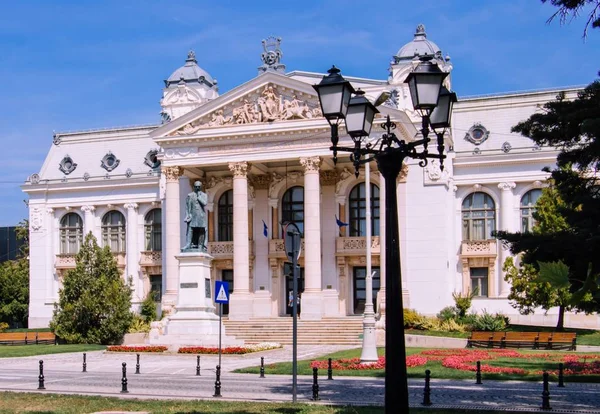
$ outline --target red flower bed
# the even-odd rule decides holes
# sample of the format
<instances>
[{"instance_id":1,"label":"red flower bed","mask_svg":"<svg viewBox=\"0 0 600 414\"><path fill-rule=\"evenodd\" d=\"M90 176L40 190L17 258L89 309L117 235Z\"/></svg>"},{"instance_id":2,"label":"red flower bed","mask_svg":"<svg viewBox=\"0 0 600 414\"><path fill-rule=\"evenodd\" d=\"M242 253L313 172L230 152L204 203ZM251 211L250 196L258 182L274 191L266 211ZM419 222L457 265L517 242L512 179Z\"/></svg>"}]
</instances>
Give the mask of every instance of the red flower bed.
<instances>
[{"instance_id":1,"label":"red flower bed","mask_svg":"<svg viewBox=\"0 0 600 414\"><path fill-rule=\"evenodd\" d=\"M209 347L195 346L193 347L183 347L179 348L178 353L187 354L218 354L219 350L217 347ZM255 351L246 348L240 347L229 347L225 348L221 348L221 354L244 354Z\"/></svg>"},{"instance_id":2,"label":"red flower bed","mask_svg":"<svg viewBox=\"0 0 600 414\"><path fill-rule=\"evenodd\" d=\"M157 353L164 352L168 350L168 346L109 346L106 351L115 352L150 352Z\"/></svg>"},{"instance_id":3,"label":"red flower bed","mask_svg":"<svg viewBox=\"0 0 600 414\"><path fill-rule=\"evenodd\" d=\"M431 361L440 361L442 366L448 368L476 372L476 362L504 358L541 359L565 363L564 370L565 375L600 375L600 355L589 355L534 353L523 354L514 350L502 349L479 350L461 349L442 349L438 350L426 350L406 358L407 367L415 367L424 365ZM360 358L332 360L332 370L366 370L385 369L385 357L380 357L376 363L368 364L360 364ZM540 374L542 372L529 371L521 368L503 367L481 364L481 371L485 373L496 373L517 375ZM311 368L328 369L328 360L310 362ZM559 370L547 372L556 375Z\"/></svg>"}]
</instances>

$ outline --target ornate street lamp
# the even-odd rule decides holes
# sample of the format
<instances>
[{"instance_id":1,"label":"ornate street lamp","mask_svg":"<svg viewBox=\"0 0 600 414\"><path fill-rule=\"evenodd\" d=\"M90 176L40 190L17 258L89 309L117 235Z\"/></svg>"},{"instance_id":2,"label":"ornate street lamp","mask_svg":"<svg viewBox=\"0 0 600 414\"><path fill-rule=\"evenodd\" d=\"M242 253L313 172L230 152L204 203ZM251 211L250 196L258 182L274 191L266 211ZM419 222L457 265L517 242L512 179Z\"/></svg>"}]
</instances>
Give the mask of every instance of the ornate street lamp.
<instances>
[{"instance_id":1,"label":"ornate street lamp","mask_svg":"<svg viewBox=\"0 0 600 414\"><path fill-rule=\"evenodd\" d=\"M379 170L385 179L385 197L386 241L385 245L386 309L386 340L385 407L386 413L409 413L409 404L405 345L400 263L396 181L405 158L420 159L419 165L423 167L427 165L429 159L437 159L441 161L446 157L443 153L443 140L441 147L438 140L438 154L430 154L427 149L431 113L438 105L443 80L448 74L441 71L437 65L433 63L431 56L423 56L415 69L407 78L414 107L422 116L421 139L409 142L397 138L393 131L396 127L388 115L386 121L382 126L386 133L374 144L368 141L368 137L373 118L366 119L375 113L374 108L356 109L344 111L336 109L346 106L343 101L333 102L333 93L324 94L332 76L339 76L335 84L340 85L343 78L335 67L325 76L320 84L314 86L319 96L324 115L332 126L331 150L334 154L334 163L337 159L337 151L349 152L358 177L359 166L375 159L378 165ZM345 117L347 130L354 143L354 147L338 147L337 125ZM365 98L359 93L356 98L356 103ZM448 126L452 99L450 99L447 122ZM337 100L345 94L336 93Z\"/></svg>"},{"instance_id":2,"label":"ornate street lamp","mask_svg":"<svg viewBox=\"0 0 600 414\"><path fill-rule=\"evenodd\" d=\"M457 100L456 93L450 91L445 87L442 86L438 101L438 105L435 107L430 116L430 127L436 131L438 151L441 154L444 150L444 134L447 128L451 127L451 116L453 105ZM443 158L440 161L440 168L443 172L444 167L443 164Z\"/></svg>"}]
</instances>

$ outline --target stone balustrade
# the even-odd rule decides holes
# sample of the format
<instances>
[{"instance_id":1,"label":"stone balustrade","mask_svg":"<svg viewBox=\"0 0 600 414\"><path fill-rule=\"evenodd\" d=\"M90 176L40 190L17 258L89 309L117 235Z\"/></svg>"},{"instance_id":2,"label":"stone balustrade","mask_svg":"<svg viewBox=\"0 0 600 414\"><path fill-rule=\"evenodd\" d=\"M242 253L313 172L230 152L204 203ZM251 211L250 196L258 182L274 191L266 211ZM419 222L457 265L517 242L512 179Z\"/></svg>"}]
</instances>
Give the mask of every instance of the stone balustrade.
<instances>
[{"instance_id":1,"label":"stone balustrade","mask_svg":"<svg viewBox=\"0 0 600 414\"><path fill-rule=\"evenodd\" d=\"M342 256L365 255L366 253L367 244L366 237L338 237L336 240L336 255ZM371 236L371 254L375 255L379 255L381 250L380 245L380 240L379 236Z\"/></svg>"},{"instance_id":2,"label":"stone balustrade","mask_svg":"<svg viewBox=\"0 0 600 414\"><path fill-rule=\"evenodd\" d=\"M493 257L497 256L497 243L495 239L488 240L466 240L462 241L461 250L461 256L466 257Z\"/></svg>"},{"instance_id":3,"label":"stone balustrade","mask_svg":"<svg viewBox=\"0 0 600 414\"><path fill-rule=\"evenodd\" d=\"M284 239L270 239L269 242L269 258L283 258L288 259L286 253L285 248L285 244ZM301 249L300 256L303 257L305 250L305 241L303 238L301 241Z\"/></svg>"}]
</instances>

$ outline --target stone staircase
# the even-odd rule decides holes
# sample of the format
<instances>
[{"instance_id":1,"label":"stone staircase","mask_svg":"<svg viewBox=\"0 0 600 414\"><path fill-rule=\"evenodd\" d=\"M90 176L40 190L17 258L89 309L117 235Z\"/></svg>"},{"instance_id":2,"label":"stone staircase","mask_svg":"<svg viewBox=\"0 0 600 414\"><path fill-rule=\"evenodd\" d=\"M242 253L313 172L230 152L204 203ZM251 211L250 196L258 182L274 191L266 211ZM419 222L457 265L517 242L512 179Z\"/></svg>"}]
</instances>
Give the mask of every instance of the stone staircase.
<instances>
[{"instance_id":1,"label":"stone staircase","mask_svg":"<svg viewBox=\"0 0 600 414\"><path fill-rule=\"evenodd\" d=\"M362 324L363 316L352 316L340 318L324 318L319 321L308 321L298 320L298 344L307 345L311 344L352 345L360 346L362 342L363 329ZM223 322L228 336L233 336L237 339L242 339L248 344L266 342L276 342L284 345L292 343L292 329L293 319L289 317L279 317L277 318L269 318L251 319L247 321L233 321L223 318Z\"/></svg>"}]
</instances>

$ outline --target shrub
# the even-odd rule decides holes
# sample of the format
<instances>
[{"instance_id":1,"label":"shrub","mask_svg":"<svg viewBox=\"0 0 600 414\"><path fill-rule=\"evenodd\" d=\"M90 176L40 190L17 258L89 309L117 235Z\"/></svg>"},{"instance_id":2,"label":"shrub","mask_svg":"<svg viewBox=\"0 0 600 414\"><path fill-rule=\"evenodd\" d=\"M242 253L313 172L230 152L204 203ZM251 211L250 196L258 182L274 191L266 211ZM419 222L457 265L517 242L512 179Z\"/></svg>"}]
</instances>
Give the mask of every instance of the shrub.
<instances>
[{"instance_id":1,"label":"shrub","mask_svg":"<svg viewBox=\"0 0 600 414\"><path fill-rule=\"evenodd\" d=\"M423 330L427 330L438 331L440 327L440 322L437 318L433 317L421 316L420 317L416 324L415 325L415 329Z\"/></svg>"},{"instance_id":2,"label":"shrub","mask_svg":"<svg viewBox=\"0 0 600 414\"><path fill-rule=\"evenodd\" d=\"M440 323L439 328L440 331L445 332L463 332L466 330L465 326L456 321L452 319L450 319Z\"/></svg>"},{"instance_id":3,"label":"shrub","mask_svg":"<svg viewBox=\"0 0 600 414\"><path fill-rule=\"evenodd\" d=\"M420 323L422 318L424 318L418 312L412 309L403 309L404 327L408 329L422 329L417 327Z\"/></svg>"},{"instance_id":4,"label":"shrub","mask_svg":"<svg viewBox=\"0 0 600 414\"><path fill-rule=\"evenodd\" d=\"M437 318L442 322L448 321L451 320L456 321L458 318L458 311L456 307L452 306L448 306L444 308L437 314Z\"/></svg>"},{"instance_id":5,"label":"shrub","mask_svg":"<svg viewBox=\"0 0 600 414\"><path fill-rule=\"evenodd\" d=\"M476 291L472 292L468 291L464 296L462 293L458 293L454 292L452 295L455 302L455 306L457 310L459 318L464 318L471 306L472 300L476 293Z\"/></svg>"},{"instance_id":6,"label":"shrub","mask_svg":"<svg viewBox=\"0 0 600 414\"><path fill-rule=\"evenodd\" d=\"M151 322L157 320L157 315L155 299L156 297L155 292L150 291L146 296L141 305L140 313L145 322L149 324Z\"/></svg>"},{"instance_id":7,"label":"shrub","mask_svg":"<svg viewBox=\"0 0 600 414\"><path fill-rule=\"evenodd\" d=\"M4 332L8 329L9 325L8 324L4 322L0 322L0 333L3 332Z\"/></svg>"},{"instance_id":8,"label":"shrub","mask_svg":"<svg viewBox=\"0 0 600 414\"><path fill-rule=\"evenodd\" d=\"M491 314L484 310L482 314L477 316L472 327L473 330L484 331L501 331L505 329L507 325L507 317L500 313Z\"/></svg>"},{"instance_id":9,"label":"shrub","mask_svg":"<svg viewBox=\"0 0 600 414\"><path fill-rule=\"evenodd\" d=\"M148 352L159 353L164 352L168 350L167 346L158 345L142 346L124 346L118 345L120 346L111 346L107 347L107 351L112 352Z\"/></svg>"},{"instance_id":10,"label":"shrub","mask_svg":"<svg viewBox=\"0 0 600 414\"><path fill-rule=\"evenodd\" d=\"M128 333L146 333L150 331L150 323L145 320L142 316L136 314L135 316L134 314L133 320L130 326L129 325Z\"/></svg>"}]
</instances>

